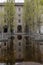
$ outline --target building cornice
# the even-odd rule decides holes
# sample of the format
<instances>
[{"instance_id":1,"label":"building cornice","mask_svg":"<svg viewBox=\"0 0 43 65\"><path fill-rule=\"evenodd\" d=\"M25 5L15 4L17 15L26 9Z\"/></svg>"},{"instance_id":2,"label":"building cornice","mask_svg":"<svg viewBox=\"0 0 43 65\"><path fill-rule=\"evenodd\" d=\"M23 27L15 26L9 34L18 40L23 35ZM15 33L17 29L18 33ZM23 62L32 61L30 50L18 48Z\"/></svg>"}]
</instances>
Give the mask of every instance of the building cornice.
<instances>
[{"instance_id":1,"label":"building cornice","mask_svg":"<svg viewBox=\"0 0 43 65\"><path fill-rule=\"evenodd\" d=\"M23 3L15 3L15 6L23 6L25 4ZM0 3L0 6L5 6L5 3Z\"/></svg>"}]
</instances>

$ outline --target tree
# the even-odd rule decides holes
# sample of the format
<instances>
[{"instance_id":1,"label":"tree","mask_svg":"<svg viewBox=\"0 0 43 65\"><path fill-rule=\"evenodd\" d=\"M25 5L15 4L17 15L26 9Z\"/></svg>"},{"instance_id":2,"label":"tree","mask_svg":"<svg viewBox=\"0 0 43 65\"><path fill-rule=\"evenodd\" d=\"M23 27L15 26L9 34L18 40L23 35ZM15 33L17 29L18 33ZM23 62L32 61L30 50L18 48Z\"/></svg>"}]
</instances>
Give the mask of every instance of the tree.
<instances>
[{"instance_id":1,"label":"tree","mask_svg":"<svg viewBox=\"0 0 43 65\"><path fill-rule=\"evenodd\" d=\"M39 35L40 33L40 29L41 17L41 8L40 1L42 0L35 0L35 5L36 3L35 7L35 11L36 17L36 24L37 28L36 26L36 33L38 28ZM40 42L37 41L36 45L37 43L37 50L36 48L37 52L35 52L37 55L36 54L37 60L35 61L40 62L41 62L41 55L40 46Z\"/></svg>"},{"instance_id":2,"label":"tree","mask_svg":"<svg viewBox=\"0 0 43 65\"><path fill-rule=\"evenodd\" d=\"M34 43L35 43L35 40L32 40L32 38L31 38L31 34L30 34L31 32L35 32L34 34L36 33L35 31L37 31L37 27L40 32L40 4L39 3L41 2L39 0L25 0L25 2L24 2L23 20L25 24L25 32L26 32L26 34L28 34L30 36L28 37L28 41L26 37L26 44L28 42L28 48L27 49L28 49L28 51L25 50L25 54L27 57L26 58L28 57L28 58L30 59L30 58L34 58L35 61L35 54L36 52L35 52L35 44ZM33 46L32 46L33 43ZM29 32L27 33L27 32ZM32 56L33 55L33 57ZM33 35L33 34L32 35ZM31 44L31 45L30 44ZM31 46L31 47L30 46ZM32 48L33 47L33 48ZM33 50L32 49L33 49ZM33 52L32 52L33 51ZM26 54L27 54L27 55ZM29 56L29 57L28 57ZM30 57L30 58L29 58Z\"/></svg>"},{"instance_id":3,"label":"tree","mask_svg":"<svg viewBox=\"0 0 43 65\"><path fill-rule=\"evenodd\" d=\"M14 5L14 0L7 0L7 1L5 5L5 11L4 15L5 13L4 18L4 22L7 23L8 26L10 31L11 36L10 39L10 48L8 49L8 46L7 49L7 53L8 51L9 50L10 50L9 53L9 57L11 58L8 58L8 61L12 63L13 61L14 63L14 47L13 46L14 42L13 44L14 37L12 36L13 34L13 25L15 17L15 6L14 8L15 3Z\"/></svg>"},{"instance_id":4,"label":"tree","mask_svg":"<svg viewBox=\"0 0 43 65\"><path fill-rule=\"evenodd\" d=\"M37 55L37 62L41 62L39 63L43 62L41 60L41 54L40 45L37 41L37 50L36 48L37 52L36 51Z\"/></svg>"},{"instance_id":5,"label":"tree","mask_svg":"<svg viewBox=\"0 0 43 65\"><path fill-rule=\"evenodd\" d=\"M40 0L40 4L43 5L43 0Z\"/></svg>"},{"instance_id":6,"label":"tree","mask_svg":"<svg viewBox=\"0 0 43 65\"><path fill-rule=\"evenodd\" d=\"M29 34L29 37L26 36L26 43L27 47L25 49L25 59L28 60L26 59L31 60L32 58L32 42L30 36L31 34L30 33L34 31L34 0L33 1L31 0L25 0L24 5L24 6L23 10L24 8L23 13L23 20L25 24L25 32L28 36ZM27 44L28 44L28 45L27 46Z\"/></svg>"},{"instance_id":7,"label":"tree","mask_svg":"<svg viewBox=\"0 0 43 65\"><path fill-rule=\"evenodd\" d=\"M30 29L33 25L33 21L32 23L33 18L32 20L33 13L32 15L33 11L32 7L33 9L31 0L29 1L30 0L25 0L24 5L24 11L26 12L23 12L24 16L23 14L23 19L27 26L28 25Z\"/></svg>"}]
</instances>

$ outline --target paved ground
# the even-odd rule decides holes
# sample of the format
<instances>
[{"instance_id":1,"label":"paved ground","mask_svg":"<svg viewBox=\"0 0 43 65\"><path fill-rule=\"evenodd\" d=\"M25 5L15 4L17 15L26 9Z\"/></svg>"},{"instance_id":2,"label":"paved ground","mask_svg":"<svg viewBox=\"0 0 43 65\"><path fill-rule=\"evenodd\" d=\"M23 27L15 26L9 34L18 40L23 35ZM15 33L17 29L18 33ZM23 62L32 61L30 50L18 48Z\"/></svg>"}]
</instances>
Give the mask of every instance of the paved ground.
<instances>
[{"instance_id":1,"label":"paved ground","mask_svg":"<svg viewBox=\"0 0 43 65\"><path fill-rule=\"evenodd\" d=\"M43 65L43 64L32 62L22 62L18 63L15 63L15 65ZM0 63L0 65L7 65L4 63Z\"/></svg>"},{"instance_id":2,"label":"paved ground","mask_svg":"<svg viewBox=\"0 0 43 65\"><path fill-rule=\"evenodd\" d=\"M43 64L32 62L25 62L24 65L43 65Z\"/></svg>"},{"instance_id":3,"label":"paved ground","mask_svg":"<svg viewBox=\"0 0 43 65\"><path fill-rule=\"evenodd\" d=\"M16 63L15 65L43 65L43 64L32 62L24 62L20 63Z\"/></svg>"}]
</instances>

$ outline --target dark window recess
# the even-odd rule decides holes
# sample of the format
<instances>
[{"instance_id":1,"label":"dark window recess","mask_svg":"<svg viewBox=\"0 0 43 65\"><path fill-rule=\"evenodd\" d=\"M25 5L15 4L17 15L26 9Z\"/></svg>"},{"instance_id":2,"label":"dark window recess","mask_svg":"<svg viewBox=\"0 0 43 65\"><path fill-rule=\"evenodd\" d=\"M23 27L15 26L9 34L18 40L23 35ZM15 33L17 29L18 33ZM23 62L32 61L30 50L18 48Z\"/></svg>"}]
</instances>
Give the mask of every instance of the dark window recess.
<instances>
[{"instance_id":1,"label":"dark window recess","mask_svg":"<svg viewBox=\"0 0 43 65\"><path fill-rule=\"evenodd\" d=\"M31 20L31 18L28 19Z\"/></svg>"},{"instance_id":2,"label":"dark window recess","mask_svg":"<svg viewBox=\"0 0 43 65\"><path fill-rule=\"evenodd\" d=\"M19 48L19 53L21 50L21 48Z\"/></svg>"},{"instance_id":3,"label":"dark window recess","mask_svg":"<svg viewBox=\"0 0 43 65\"><path fill-rule=\"evenodd\" d=\"M1 44L0 47L1 49Z\"/></svg>"},{"instance_id":4,"label":"dark window recess","mask_svg":"<svg viewBox=\"0 0 43 65\"><path fill-rule=\"evenodd\" d=\"M4 46L6 46L6 42L5 41Z\"/></svg>"},{"instance_id":5,"label":"dark window recess","mask_svg":"<svg viewBox=\"0 0 43 65\"><path fill-rule=\"evenodd\" d=\"M21 9L22 8L19 8L19 12Z\"/></svg>"},{"instance_id":6,"label":"dark window recess","mask_svg":"<svg viewBox=\"0 0 43 65\"><path fill-rule=\"evenodd\" d=\"M24 38L27 40L29 40L27 36Z\"/></svg>"},{"instance_id":7,"label":"dark window recess","mask_svg":"<svg viewBox=\"0 0 43 65\"><path fill-rule=\"evenodd\" d=\"M7 53L7 50L5 48L4 50L4 54L6 57Z\"/></svg>"},{"instance_id":8,"label":"dark window recess","mask_svg":"<svg viewBox=\"0 0 43 65\"><path fill-rule=\"evenodd\" d=\"M26 43L27 46L29 44L28 40L29 41L28 37L25 37Z\"/></svg>"},{"instance_id":9,"label":"dark window recess","mask_svg":"<svg viewBox=\"0 0 43 65\"><path fill-rule=\"evenodd\" d=\"M22 14L18 14L19 18L21 15Z\"/></svg>"},{"instance_id":10,"label":"dark window recess","mask_svg":"<svg viewBox=\"0 0 43 65\"><path fill-rule=\"evenodd\" d=\"M17 30L17 32L22 32L22 26L20 25L18 25Z\"/></svg>"},{"instance_id":11,"label":"dark window recess","mask_svg":"<svg viewBox=\"0 0 43 65\"><path fill-rule=\"evenodd\" d=\"M18 40L21 40L23 38L21 37L23 36L19 35L17 36Z\"/></svg>"},{"instance_id":12,"label":"dark window recess","mask_svg":"<svg viewBox=\"0 0 43 65\"><path fill-rule=\"evenodd\" d=\"M21 58L21 54L19 54L19 58Z\"/></svg>"},{"instance_id":13,"label":"dark window recess","mask_svg":"<svg viewBox=\"0 0 43 65\"><path fill-rule=\"evenodd\" d=\"M25 32L28 33L29 32L29 28L27 24L26 24L25 28Z\"/></svg>"},{"instance_id":14,"label":"dark window recess","mask_svg":"<svg viewBox=\"0 0 43 65\"><path fill-rule=\"evenodd\" d=\"M6 52L6 49L4 49L4 52Z\"/></svg>"},{"instance_id":15,"label":"dark window recess","mask_svg":"<svg viewBox=\"0 0 43 65\"><path fill-rule=\"evenodd\" d=\"M21 46L21 42L19 42L19 46Z\"/></svg>"},{"instance_id":16,"label":"dark window recess","mask_svg":"<svg viewBox=\"0 0 43 65\"><path fill-rule=\"evenodd\" d=\"M20 23L21 21L19 18L18 22Z\"/></svg>"},{"instance_id":17,"label":"dark window recess","mask_svg":"<svg viewBox=\"0 0 43 65\"><path fill-rule=\"evenodd\" d=\"M30 43L26 42L26 46L27 45Z\"/></svg>"},{"instance_id":18,"label":"dark window recess","mask_svg":"<svg viewBox=\"0 0 43 65\"><path fill-rule=\"evenodd\" d=\"M8 29L8 28L5 24L4 29L4 33L7 33Z\"/></svg>"},{"instance_id":19,"label":"dark window recess","mask_svg":"<svg viewBox=\"0 0 43 65\"><path fill-rule=\"evenodd\" d=\"M6 15L4 15L4 21L6 24Z\"/></svg>"},{"instance_id":20,"label":"dark window recess","mask_svg":"<svg viewBox=\"0 0 43 65\"><path fill-rule=\"evenodd\" d=\"M43 43L40 43L40 45L43 45Z\"/></svg>"},{"instance_id":21,"label":"dark window recess","mask_svg":"<svg viewBox=\"0 0 43 65\"><path fill-rule=\"evenodd\" d=\"M34 8L33 11L34 13Z\"/></svg>"},{"instance_id":22,"label":"dark window recess","mask_svg":"<svg viewBox=\"0 0 43 65\"><path fill-rule=\"evenodd\" d=\"M26 46L26 49L28 49L28 46Z\"/></svg>"}]
</instances>

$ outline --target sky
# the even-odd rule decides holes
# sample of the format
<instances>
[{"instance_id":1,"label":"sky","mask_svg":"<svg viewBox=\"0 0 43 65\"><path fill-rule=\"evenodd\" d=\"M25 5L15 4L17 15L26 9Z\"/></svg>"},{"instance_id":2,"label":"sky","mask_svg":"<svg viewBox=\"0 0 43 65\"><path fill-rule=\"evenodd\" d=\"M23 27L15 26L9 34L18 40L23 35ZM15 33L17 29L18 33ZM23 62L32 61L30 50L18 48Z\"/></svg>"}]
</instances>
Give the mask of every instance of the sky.
<instances>
[{"instance_id":1,"label":"sky","mask_svg":"<svg viewBox=\"0 0 43 65\"><path fill-rule=\"evenodd\" d=\"M15 0L15 2L24 2L24 0ZM0 2L3 2L7 0L5 0L0 0Z\"/></svg>"}]
</instances>

